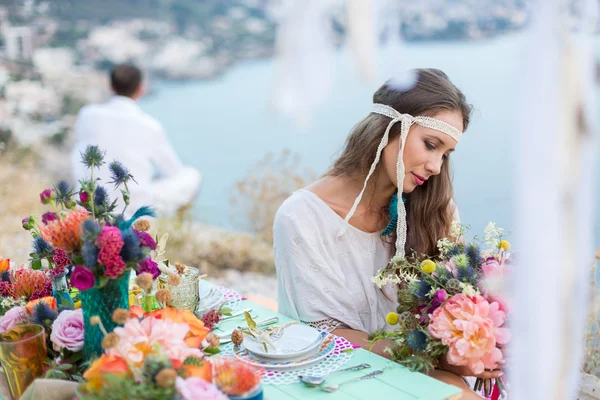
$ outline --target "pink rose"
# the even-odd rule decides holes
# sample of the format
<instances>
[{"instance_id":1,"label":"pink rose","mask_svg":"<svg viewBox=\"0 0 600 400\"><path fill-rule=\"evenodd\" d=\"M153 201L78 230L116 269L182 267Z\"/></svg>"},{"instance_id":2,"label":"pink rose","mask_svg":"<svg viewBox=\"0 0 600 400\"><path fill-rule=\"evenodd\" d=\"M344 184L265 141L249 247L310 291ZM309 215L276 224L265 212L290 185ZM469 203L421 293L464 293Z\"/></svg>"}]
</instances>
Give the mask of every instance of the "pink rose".
<instances>
[{"instance_id":1,"label":"pink rose","mask_svg":"<svg viewBox=\"0 0 600 400\"><path fill-rule=\"evenodd\" d=\"M74 269L71 275L71 284L75 287L81 291L87 290L91 288L95 285L95 277L92 271L85 267L78 264Z\"/></svg>"},{"instance_id":2,"label":"pink rose","mask_svg":"<svg viewBox=\"0 0 600 400\"><path fill-rule=\"evenodd\" d=\"M227 400L228 398L212 384L200 378L195 377L191 377L184 380L180 377L176 378L175 386L180 396L184 400L193 400L197 399L210 400Z\"/></svg>"},{"instance_id":3,"label":"pink rose","mask_svg":"<svg viewBox=\"0 0 600 400\"><path fill-rule=\"evenodd\" d=\"M27 315L24 307L16 306L7 311L4 316L0 320L0 333L4 332L7 330L11 329L16 325L27 321Z\"/></svg>"},{"instance_id":4,"label":"pink rose","mask_svg":"<svg viewBox=\"0 0 600 400\"><path fill-rule=\"evenodd\" d=\"M52 324L52 331L50 337L54 349L58 351L63 348L65 348L73 352L77 352L83 349L84 341L84 320L81 308L76 310L66 310L61 312Z\"/></svg>"}]
</instances>

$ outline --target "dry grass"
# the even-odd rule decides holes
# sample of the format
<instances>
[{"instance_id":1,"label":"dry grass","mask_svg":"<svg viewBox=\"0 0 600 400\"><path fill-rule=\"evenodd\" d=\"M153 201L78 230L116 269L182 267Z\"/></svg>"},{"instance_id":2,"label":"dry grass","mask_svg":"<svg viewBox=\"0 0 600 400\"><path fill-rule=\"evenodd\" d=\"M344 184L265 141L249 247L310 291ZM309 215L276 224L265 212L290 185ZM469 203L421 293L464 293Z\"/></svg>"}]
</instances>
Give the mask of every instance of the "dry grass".
<instances>
[{"instance_id":1,"label":"dry grass","mask_svg":"<svg viewBox=\"0 0 600 400\"><path fill-rule=\"evenodd\" d=\"M36 165L37 158L29 151L8 146L0 155L0 258L9 258L18 264L27 263L28 255L32 249L30 232L23 230L21 220L31 214L41 215L46 209L39 201L39 194L49 183L39 171Z\"/></svg>"},{"instance_id":2,"label":"dry grass","mask_svg":"<svg viewBox=\"0 0 600 400\"><path fill-rule=\"evenodd\" d=\"M210 275L217 274L227 269L265 273L274 273L275 269L272 253L272 247L255 235L241 232L233 232L197 223L189 216L174 218L162 218L156 222L158 233L170 232L165 254L166 258L174 262L180 262L190 265L199 266L202 272Z\"/></svg>"},{"instance_id":3,"label":"dry grass","mask_svg":"<svg viewBox=\"0 0 600 400\"><path fill-rule=\"evenodd\" d=\"M246 177L237 183L231 198L232 217L245 225L261 239L272 245L272 228L275 215L278 208L294 191L304 187L315 179L315 174L309 169L301 169L299 155L292 153L288 150L284 150L278 157L269 153L252 168Z\"/></svg>"},{"instance_id":4,"label":"dry grass","mask_svg":"<svg viewBox=\"0 0 600 400\"><path fill-rule=\"evenodd\" d=\"M586 332L586 344L583 371L586 373L600 377L600 294L598 290L596 278L597 274L597 264L600 259L600 248L596 253L594 262L593 262L591 270L592 274L592 290L593 294L592 303L588 320L588 326Z\"/></svg>"}]
</instances>

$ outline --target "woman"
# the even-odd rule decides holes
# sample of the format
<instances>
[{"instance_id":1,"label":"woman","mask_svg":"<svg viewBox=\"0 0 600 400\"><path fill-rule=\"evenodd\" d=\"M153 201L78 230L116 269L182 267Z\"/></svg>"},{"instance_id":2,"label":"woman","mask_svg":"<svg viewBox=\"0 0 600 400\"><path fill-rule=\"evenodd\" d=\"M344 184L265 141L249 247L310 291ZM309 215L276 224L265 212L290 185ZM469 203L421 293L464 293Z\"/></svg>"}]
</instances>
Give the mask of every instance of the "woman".
<instances>
[{"instance_id":1,"label":"woman","mask_svg":"<svg viewBox=\"0 0 600 400\"><path fill-rule=\"evenodd\" d=\"M372 112L354 127L346 142L344 150L331 169L322 178L294 194L282 204L275 218L274 227L274 248L278 279L279 311L309 324L332 332L368 349L367 334L376 329L386 328L385 315L397 308L395 287L376 288L371 279L395 254L401 256L414 250L420 254L437 255L437 240L449 235L452 220L458 216L453 203L453 192L448 159L469 123L471 108L461 91L453 85L443 72L435 69L419 69L415 86L408 90L399 90L387 83L374 94ZM478 398L459 377L474 375L463 368L457 368L441 363L447 371L435 370L432 376L465 389L465 398ZM380 342L374 349L377 354L390 357L383 349L390 343ZM481 377L496 377L500 372L487 372ZM400 201L393 201L399 190L402 194Z\"/></svg>"}]
</instances>

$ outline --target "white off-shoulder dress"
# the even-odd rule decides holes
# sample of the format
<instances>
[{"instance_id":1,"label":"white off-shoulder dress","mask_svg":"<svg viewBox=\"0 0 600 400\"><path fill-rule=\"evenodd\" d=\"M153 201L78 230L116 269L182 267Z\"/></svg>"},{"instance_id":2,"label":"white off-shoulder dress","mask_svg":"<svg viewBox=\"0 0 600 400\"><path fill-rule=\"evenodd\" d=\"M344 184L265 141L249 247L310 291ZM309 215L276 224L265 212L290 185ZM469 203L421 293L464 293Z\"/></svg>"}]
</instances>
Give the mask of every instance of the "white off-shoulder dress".
<instances>
[{"instance_id":1,"label":"white off-shoulder dress","mask_svg":"<svg viewBox=\"0 0 600 400\"><path fill-rule=\"evenodd\" d=\"M385 316L397 308L396 287L391 286L380 289L372 282L372 278L379 269L387 265L393 255L393 245L384 241L379 232L371 233L362 231L350 225L346 230L340 229L347 223L314 193L304 189L296 192L282 204L276 215L273 229L275 262L278 281L278 302L279 312L319 328L330 331L337 328L348 328L369 333L377 329L392 329L385 322Z\"/></svg>"}]
</instances>

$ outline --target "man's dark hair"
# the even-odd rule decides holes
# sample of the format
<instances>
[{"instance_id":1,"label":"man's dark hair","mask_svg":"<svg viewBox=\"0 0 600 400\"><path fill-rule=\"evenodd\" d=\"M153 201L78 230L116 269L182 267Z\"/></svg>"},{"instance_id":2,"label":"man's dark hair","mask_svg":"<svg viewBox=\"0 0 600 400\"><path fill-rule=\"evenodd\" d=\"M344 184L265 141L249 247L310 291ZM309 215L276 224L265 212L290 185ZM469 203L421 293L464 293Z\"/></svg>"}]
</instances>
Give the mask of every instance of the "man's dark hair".
<instances>
[{"instance_id":1,"label":"man's dark hair","mask_svg":"<svg viewBox=\"0 0 600 400\"><path fill-rule=\"evenodd\" d=\"M110 74L111 86L115 93L122 96L131 97L136 92L140 85L142 80L142 74L140 69L130 64L120 64L113 68Z\"/></svg>"}]
</instances>

